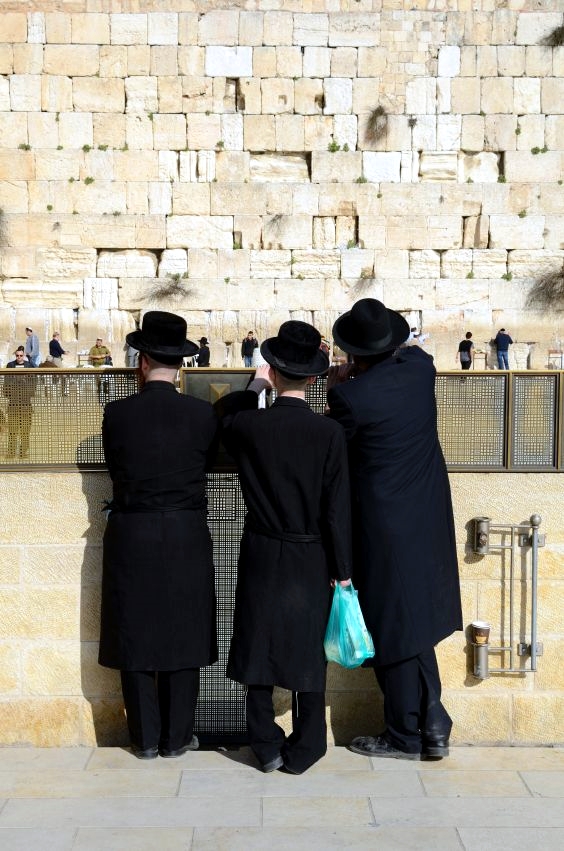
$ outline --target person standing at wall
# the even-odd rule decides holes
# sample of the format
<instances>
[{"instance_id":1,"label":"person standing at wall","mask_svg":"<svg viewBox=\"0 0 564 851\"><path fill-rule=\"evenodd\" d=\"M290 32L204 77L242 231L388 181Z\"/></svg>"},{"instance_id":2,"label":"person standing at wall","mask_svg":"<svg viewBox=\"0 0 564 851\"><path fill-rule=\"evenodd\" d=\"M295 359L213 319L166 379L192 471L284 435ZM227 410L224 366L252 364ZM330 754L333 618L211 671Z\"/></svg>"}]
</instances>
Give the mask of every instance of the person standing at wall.
<instances>
[{"instance_id":1,"label":"person standing at wall","mask_svg":"<svg viewBox=\"0 0 564 851\"><path fill-rule=\"evenodd\" d=\"M243 358L245 367L252 367L254 350L259 346L258 340L254 337L254 333L251 329L242 343L241 348L241 357Z\"/></svg>"},{"instance_id":2,"label":"person standing at wall","mask_svg":"<svg viewBox=\"0 0 564 851\"><path fill-rule=\"evenodd\" d=\"M497 350L498 367L500 370L509 369L509 364L508 355L509 345L513 344L513 340L505 328L501 328L495 338L495 343Z\"/></svg>"},{"instance_id":3,"label":"person standing at wall","mask_svg":"<svg viewBox=\"0 0 564 851\"><path fill-rule=\"evenodd\" d=\"M18 440L19 442L19 457L24 459L29 457L29 447L33 413L32 404L36 383L35 377L15 375L4 377L3 391L8 400L7 415L8 437L7 458L14 458L18 451ZM33 364L26 358L24 349L21 345L16 351L14 360L7 363L7 368L19 370L33 368Z\"/></svg>"},{"instance_id":4,"label":"person standing at wall","mask_svg":"<svg viewBox=\"0 0 564 851\"><path fill-rule=\"evenodd\" d=\"M53 336L49 344L49 358L54 365L58 367L62 367L62 356L69 353L63 349L60 342L60 334L57 330L53 335Z\"/></svg>"},{"instance_id":5,"label":"person standing at wall","mask_svg":"<svg viewBox=\"0 0 564 851\"><path fill-rule=\"evenodd\" d=\"M472 341L472 332L466 332L465 339L460 342L457 353L456 360L460 362L462 370L470 370L473 361L474 351L474 345Z\"/></svg>"},{"instance_id":6,"label":"person standing at wall","mask_svg":"<svg viewBox=\"0 0 564 851\"><path fill-rule=\"evenodd\" d=\"M102 338L97 338L95 345L90 348L89 353L89 359L92 366L99 368L107 364L109 358L111 361L111 352L109 348L103 344Z\"/></svg>"},{"instance_id":7,"label":"person standing at wall","mask_svg":"<svg viewBox=\"0 0 564 851\"><path fill-rule=\"evenodd\" d=\"M462 626L461 605L452 504L447 471L438 437L435 392L435 370L432 357L417 345L399 348L409 337L409 325L400 314L385 307L379 300L368 298L355 302L352 309L337 319L333 328L335 343L355 358L352 367L338 366L328 377L329 416L344 426L348 440L353 510L353 578L367 626L374 639L375 655L371 663L384 696L385 729L380 735L355 737L350 750L367 756L412 759L447 756L452 721L441 701L441 685L434 646ZM341 383L330 386L334 377Z\"/></svg>"},{"instance_id":8,"label":"person standing at wall","mask_svg":"<svg viewBox=\"0 0 564 851\"><path fill-rule=\"evenodd\" d=\"M199 339L200 347L197 354L197 363L198 367L209 367L210 363L210 351L208 341L205 336Z\"/></svg>"},{"instance_id":9,"label":"person standing at wall","mask_svg":"<svg viewBox=\"0 0 564 851\"><path fill-rule=\"evenodd\" d=\"M33 331L31 327L26 327L25 332L27 338L25 344L25 353L32 366L37 367L41 359L40 355L39 342L37 335Z\"/></svg>"},{"instance_id":10,"label":"person standing at wall","mask_svg":"<svg viewBox=\"0 0 564 851\"><path fill-rule=\"evenodd\" d=\"M101 621L99 664L120 670L132 751L137 758L176 757L199 746L193 731L199 684L199 669L217 661L214 576L211 538L207 523L205 472L212 464L216 448L217 420L210 403L176 392L175 381L183 357L196 354L197 346L186 338L186 321L178 315L159 311L146 312L141 329L127 335L127 341L139 351L143 384L140 393L107 404L102 429L105 458L113 486L113 497L104 537Z\"/></svg>"},{"instance_id":11,"label":"person standing at wall","mask_svg":"<svg viewBox=\"0 0 564 851\"><path fill-rule=\"evenodd\" d=\"M321 337L314 327L298 320L283 323L277 336L262 342L261 353L268 364L259 367L249 390L224 396L215 404L222 419L224 444L236 461L248 515L240 548L233 631L227 671L228 677L247 685L246 713L250 744L265 773L283 767L288 773L301 774L326 753L325 683L326 665L323 643L330 606L330 579L348 584L351 567L350 504L345 437L341 426L312 412L305 400L305 388L330 367L327 355L320 349ZM284 731L275 721L272 698L274 685L292 691L292 733L286 738ZM257 410L258 393L274 386L279 394L270 409Z\"/></svg>"}]
</instances>

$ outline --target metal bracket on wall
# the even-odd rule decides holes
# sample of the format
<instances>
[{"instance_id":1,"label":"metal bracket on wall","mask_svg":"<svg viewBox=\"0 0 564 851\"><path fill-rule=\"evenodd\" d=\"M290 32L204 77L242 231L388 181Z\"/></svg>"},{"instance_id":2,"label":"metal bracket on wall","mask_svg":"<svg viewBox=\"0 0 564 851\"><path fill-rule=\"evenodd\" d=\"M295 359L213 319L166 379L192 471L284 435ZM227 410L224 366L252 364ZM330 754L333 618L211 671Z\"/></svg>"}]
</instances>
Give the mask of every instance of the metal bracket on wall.
<instances>
[{"instance_id":1,"label":"metal bracket on wall","mask_svg":"<svg viewBox=\"0 0 564 851\"><path fill-rule=\"evenodd\" d=\"M512 524L494 524L489 517L473 517L473 551L478 554L507 551L509 555L509 630L508 643L494 647L487 642L472 640L474 655L474 676L480 679L487 678L490 673L505 674L503 673L522 674L537 671L537 658L543 654L543 645L537 639L538 548L545 545L545 535L540 535L538 530L541 523L540 515L532 514L529 529L524 523ZM530 643L524 640L517 641L515 631L515 566L518 546L522 549L531 548L530 597L531 615L530 624ZM509 665L498 668L489 668L489 654L501 655L509 660ZM520 667L515 664L515 654L519 657L530 657L530 667ZM492 541L491 534L499 536L499 540ZM509 543L505 542L509 535Z\"/></svg>"}]
</instances>

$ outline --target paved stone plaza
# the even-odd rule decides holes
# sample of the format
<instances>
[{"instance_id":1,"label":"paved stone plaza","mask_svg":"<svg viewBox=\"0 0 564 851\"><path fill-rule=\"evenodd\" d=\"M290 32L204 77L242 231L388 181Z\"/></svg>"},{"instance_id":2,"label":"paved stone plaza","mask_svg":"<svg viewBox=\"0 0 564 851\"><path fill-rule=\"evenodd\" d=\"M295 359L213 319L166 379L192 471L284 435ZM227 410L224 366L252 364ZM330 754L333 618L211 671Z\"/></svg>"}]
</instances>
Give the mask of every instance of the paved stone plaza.
<instances>
[{"instance_id":1,"label":"paved stone plaza","mask_svg":"<svg viewBox=\"0 0 564 851\"><path fill-rule=\"evenodd\" d=\"M257 771L249 750L191 752L178 759L141 762L121 748L0 748L0 847L5 851L71 851L168 851L280 849L379 849L451 851L560 851L564 846L564 748L452 748L449 760L430 762L371 759L355 755L342 747L330 748L327 757L305 775L263 774Z\"/></svg>"}]
</instances>

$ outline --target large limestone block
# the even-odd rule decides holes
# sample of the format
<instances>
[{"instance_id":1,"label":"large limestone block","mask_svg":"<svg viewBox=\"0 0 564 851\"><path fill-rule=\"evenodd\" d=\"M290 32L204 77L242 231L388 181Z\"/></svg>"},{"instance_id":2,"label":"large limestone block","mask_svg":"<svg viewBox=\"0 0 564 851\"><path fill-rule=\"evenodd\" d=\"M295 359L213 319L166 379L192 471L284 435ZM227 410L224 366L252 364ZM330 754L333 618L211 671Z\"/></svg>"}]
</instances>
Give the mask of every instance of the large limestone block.
<instances>
[{"instance_id":1,"label":"large limestone block","mask_svg":"<svg viewBox=\"0 0 564 851\"><path fill-rule=\"evenodd\" d=\"M156 150L184 150L186 146L187 134L186 119L183 114L159 114L154 116L153 121L153 134L154 146Z\"/></svg>"},{"instance_id":2,"label":"large limestone block","mask_svg":"<svg viewBox=\"0 0 564 851\"><path fill-rule=\"evenodd\" d=\"M124 111L125 101L124 81L120 79L114 79L91 77L86 77L73 80L73 102L75 110L87 112L105 112L120 113Z\"/></svg>"},{"instance_id":3,"label":"large limestone block","mask_svg":"<svg viewBox=\"0 0 564 851\"><path fill-rule=\"evenodd\" d=\"M115 218L127 211L127 196L125 184L107 180L96 180L93 184L77 183L73 188L74 208L78 213L83 213L87 215L111 215ZM91 176L83 175L84 180Z\"/></svg>"},{"instance_id":4,"label":"large limestone block","mask_svg":"<svg viewBox=\"0 0 564 851\"><path fill-rule=\"evenodd\" d=\"M31 75L15 74L10 77L10 109L13 111L21 111L28 112L39 111L41 107L41 77L37 74Z\"/></svg>"},{"instance_id":5,"label":"large limestone block","mask_svg":"<svg viewBox=\"0 0 564 851\"><path fill-rule=\"evenodd\" d=\"M223 143L223 150L230 151L241 151L243 148L243 116L238 114L226 114L221 116L221 139Z\"/></svg>"},{"instance_id":6,"label":"large limestone block","mask_svg":"<svg viewBox=\"0 0 564 851\"><path fill-rule=\"evenodd\" d=\"M505 174L507 182L524 182L529 183L556 182L562 178L562 155L560 151L551 151L535 154L529 151L508 151L505 156Z\"/></svg>"},{"instance_id":7,"label":"large limestone block","mask_svg":"<svg viewBox=\"0 0 564 851\"><path fill-rule=\"evenodd\" d=\"M382 282L382 293L381 297L388 308L403 311L408 308L420 310L434 310L436 302L436 280L431 280L411 279L389 276Z\"/></svg>"},{"instance_id":8,"label":"large limestone block","mask_svg":"<svg viewBox=\"0 0 564 851\"><path fill-rule=\"evenodd\" d=\"M148 28L147 14L138 14L117 13L110 14L111 44L140 45L138 44L147 44Z\"/></svg>"},{"instance_id":9,"label":"large limestone block","mask_svg":"<svg viewBox=\"0 0 564 851\"><path fill-rule=\"evenodd\" d=\"M305 124L304 117L300 115L279 115L275 116L276 150L281 151L304 150L305 146Z\"/></svg>"},{"instance_id":10,"label":"large limestone block","mask_svg":"<svg viewBox=\"0 0 564 851\"><path fill-rule=\"evenodd\" d=\"M155 253L144 250L131 249L124 251L103 251L99 253L96 271L97 277L108 278L135 277L152 277L156 275L158 262Z\"/></svg>"},{"instance_id":11,"label":"large limestone block","mask_svg":"<svg viewBox=\"0 0 564 851\"><path fill-rule=\"evenodd\" d=\"M489 282L477 279L468 279L464 278L460 280L443 278L436 281L436 310L460 308L466 310L470 309L478 311L489 306Z\"/></svg>"},{"instance_id":12,"label":"large limestone block","mask_svg":"<svg viewBox=\"0 0 564 851\"><path fill-rule=\"evenodd\" d=\"M158 45L172 45L176 46L178 42L178 15L172 12L149 12L147 16L147 40L149 44Z\"/></svg>"},{"instance_id":13,"label":"large limestone block","mask_svg":"<svg viewBox=\"0 0 564 851\"><path fill-rule=\"evenodd\" d=\"M459 46L453 45L449 45L440 48L438 54L438 77L456 77L460 72L460 66L461 62L460 57L461 50Z\"/></svg>"},{"instance_id":14,"label":"large limestone block","mask_svg":"<svg viewBox=\"0 0 564 851\"><path fill-rule=\"evenodd\" d=\"M564 740L564 697L557 693L548 694L544 693L530 693L526 695L513 695L513 726L514 742L521 744L539 744L546 745L561 744Z\"/></svg>"},{"instance_id":15,"label":"large limestone block","mask_svg":"<svg viewBox=\"0 0 564 851\"><path fill-rule=\"evenodd\" d=\"M40 638L47 639L78 639L80 632L80 607L79 602L80 586L64 586L36 588L8 589L0 590L0 600L5 614L0 625L0 637L12 639L17 637L28 640ZM14 532L14 524L9 523L10 531Z\"/></svg>"},{"instance_id":16,"label":"large limestone block","mask_svg":"<svg viewBox=\"0 0 564 851\"><path fill-rule=\"evenodd\" d=\"M374 277L374 251L366 249L353 248L353 249L342 251L341 258L341 273L344 278L351 278L366 279Z\"/></svg>"},{"instance_id":17,"label":"large limestone block","mask_svg":"<svg viewBox=\"0 0 564 851\"><path fill-rule=\"evenodd\" d=\"M239 43L244 45L257 46L263 44L263 14L259 11L241 11L239 17Z\"/></svg>"},{"instance_id":18,"label":"large limestone block","mask_svg":"<svg viewBox=\"0 0 564 851\"><path fill-rule=\"evenodd\" d=\"M27 116L23 113L9 113L9 103L4 104L6 111L0 114L0 147L12 149L16 147L15 142L19 139L26 140L21 144L25 144L28 138L27 121Z\"/></svg>"},{"instance_id":19,"label":"large limestone block","mask_svg":"<svg viewBox=\"0 0 564 851\"><path fill-rule=\"evenodd\" d=\"M151 182L148 186L149 213L154 214L160 214L167 215L172 212L172 187L170 182Z\"/></svg>"},{"instance_id":20,"label":"large limestone block","mask_svg":"<svg viewBox=\"0 0 564 851\"><path fill-rule=\"evenodd\" d=\"M178 74L199 77L203 77L205 72L205 47L201 46L179 46L177 51L178 67Z\"/></svg>"},{"instance_id":21,"label":"large limestone block","mask_svg":"<svg viewBox=\"0 0 564 851\"><path fill-rule=\"evenodd\" d=\"M489 237L489 216L469 216L464 219L463 247L468 248L474 248L483 249L487 248Z\"/></svg>"},{"instance_id":22,"label":"large limestone block","mask_svg":"<svg viewBox=\"0 0 564 851\"><path fill-rule=\"evenodd\" d=\"M406 86L406 113L411 115L430 114L435 114L437 110L437 85L435 79L422 77L409 81Z\"/></svg>"},{"instance_id":23,"label":"large limestone block","mask_svg":"<svg viewBox=\"0 0 564 851\"><path fill-rule=\"evenodd\" d=\"M110 40L110 19L107 14L97 13L75 13L71 15L71 26L72 42L76 44L109 44Z\"/></svg>"},{"instance_id":24,"label":"large limestone block","mask_svg":"<svg viewBox=\"0 0 564 851\"><path fill-rule=\"evenodd\" d=\"M333 137L334 131L334 121L331 116L311 115L306 115L304 122L304 142L306 151L317 150L327 151L329 145L334 141Z\"/></svg>"},{"instance_id":25,"label":"large limestone block","mask_svg":"<svg viewBox=\"0 0 564 851\"><path fill-rule=\"evenodd\" d=\"M22 675L25 685L25 693L34 696L41 695L48 696L79 695L81 691L81 656L80 647L77 643L59 642L55 645L41 644L35 641L33 646L24 650L22 661Z\"/></svg>"},{"instance_id":26,"label":"large limestone block","mask_svg":"<svg viewBox=\"0 0 564 851\"><path fill-rule=\"evenodd\" d=\"M239 14L238 10L217 10L211 9L199 17L198 28L198 39L200 44L217 45L236 45L238 41L238 34Z\"/></svg>"},{"instance_id":27,"label":"large limestone block","mask_svg":"<svg viewBox=\"0 0 564 851\"><path fill-rule=\"evenodd\" d=\"M522 116L540 112L541 103L540 99L541 87L540 79L524 77L515 80L514 85L514 107L517 114Z\"/></svg>"},{"instance_id":28,"label":"large limestone block","mask_svg":"<svg viewBox=\"0 0 564 851\"><path fill-rule=\"evenodd\" d=\"M22 744L38 747L72 746L80 744L79 737L79 698L64 697L48 700L37 698L24 697L0 703L0 739L4 745Z\"/></svg>"},{"instance_id":29,"label":"large limestone block","mask_svg":"<svg viewBox=\"0 0 564 851\"><path fill-rule=\"evenodd\" d=\"M76 279L82 277L95 275L97 254L95 249L89 248L76 249L64 248L50 248L48 249L39 249L36 254L37 266L45 280Z\"/></svg>"},{"instance_id":30,"label":"large limestone block","mask_svg":"<svg viewBox=\"0 0 564 851\"><path fill-rule=\"evenodd\" d=\"M323 302L324 292L324 281L318 278L313 280L295 280L277 280L274 285L275 305L278 309L286 309L292 311L314 311ZM269 309L268 299L264 299L266 309Z\"/></svg>"},{"instance_id":31,"label":"large limestone block","mask_svg":"<svg viewBox=\"0 0 564 851\"><path fill-rule=\"evenodd\" d=\"M210 183L189 184L183 183L173 184L172 204L173 206L173 215L180 215L189 214L196 215L210 215Z\"/></svg>"},{"instance_id":32,"label":"large limestone block","mask_svg":"<svg viewBox=\"0 0 564 851\"><path fill-rule=\"evenodd\" d=\"M262 106L263 113L270 114L292 113L294 110L294 84L292 79L282 78L269 78L261 80Z\"/></svg>"},{"instance_id":33,"label":"large limestone block","mask_svg":"<svg viewBox=\"0 0 564 851\"><path fill-rule=\"evenodd\" d=\"M382 182L391 183L400 181L401 154L398 152L371 152L367 151L362 154L362 161L363 165L362 172L369 182Z\"/></svg>"},{"instance_id":34,"label":"large limestone block","mask_svg":"<svg viewBox=\"0 0 564 851\"><path fill-rule=\"evenodd\" d=\"M28 125L29 143L33 150L39 147L48 148L57 148L59 142L58 129L58 125L55 114L49 113L33 113L28 116Z\"/></svg>"},{"instance_id":35,"label":"large limestone block","mask_svg":"<svg viewBox=\"0 0 564 851\"><path fill-rule=\"evenodd\" d=\"M437 119L437 147L439 151L449 151L454 150L458 151L460 148L462 120L460 115L439 115Z\"/></svg>"},{"instance_id":36,"label":"large limestone block","mask_svg":"<svg viewBox=\"0 0 564 851\"><path fill-rule=\"evenodd\" d=\"M18 643L4 643L0 645L0 695L4 696L21 694L20 655L20 648ZM3 741L2 737L0 731L0 741Z\"/></svg>"},{"instance_id":37,"label":"large limestone block","mask_svg":"<svg viewBox=\"0 0 564 851\"><path fill-rule=\"evenodd\" d=\"M461 138L461 148L465 151L479 151L483 149L484 145L485 120L483 116L477 115L463 115L462 119Z\"/></svg>"},{"instance_id":38,"label":"large limestone block","mask_svg":"<svg viewBox=\"0 0 564 851\"><path fill-rule=\"evenodd\" d=\"M233 249L220 250L217 252L218 268L218 277L222 279L229 277L232 281L234 278L241 279L243 278L248 279L250 276L250 254L249 250L243 249Z\"/></svg>"},{"instance_id":39,"label":"large limestone block","mask_svg":"<svg viewBox=\"0 0 564 851\"><path fill-rule=\"evenodd\" d=\"M2 293L4 301L19 306L25 304L32 306L40 306L46 309L67 307L80 308L82 304L82 279L47 282L40 279L24 278L26 279L8 278L2 282Z\"/></svg>"},{"instance_id":40,"label":"large limestone block","mask_svg":"<svg viewBox=\"0 0 564 851\"><path fill-rule=\"evenodd\" d=\"M156 77L144 76L126 77L125 84L126 112L137 113L137 112L154 113L158 111L158 86Z\"/></svg>"},{"instance_id":41,"label":"large limestone block","mask_svg":"<svg viewBox=\"0 0 564 851\"><path fill-rule=\"evenodd\" d=\"M413 250L409 252L409 277L417 279L439 278L441 274L441 257L437 250Z\"/></svg>"},{"instance_id":42,"label":"large limestone block","mask_svg":"<svg viewBox=\"0 0 564 851\"><path fill-rule=\"evenodd\" d=\"M516 146L518 150L530 151L534 148L538 150L545 148L545 138L546 120L544 115L526 115L520 117L518 123L519 133Z\"/></svg>"},{"instance_id":43,"label":"large limestone block","mask_svg":"<svg viewBox=\"0 0 564 851\"><path fill-rule=\"evenodd\" d=\"M323 217L314 217L313 222L313 247L320 249L335 248L336 244L335 240L336 236L336 223L334 217L325 216Z\"/></svg>"},{"instance_id":44,"label":"large limestone block","mask_svg":"<svg viewBox=\"0 0 564 851\"><path fill-rule=\"evenodd\" d=\"M489 279L501 279L502 275L507 272L507 252L502 249L488 248L490 249L476 250L473 251L473 271L476 278Z\"/></svg>"},{"instance_id":45,"label":"large limestone block","mask_svg":"<svg viewBox=\"0 0 564 851\"><path fill-rule=\"evenodd\" d=\"M109 310L118 308L118 278L96 277L85 277L84 282L84 293L83 300L84 308L91 310Z\"/></svg>"},{"instance_id":46,"label":"large limestone block","mask_svg":"<svg viewBox=\"0 0 564 851\"><path fill-rule=\"evenodd\" d=\"M313 251L297 250L292 252L292 276L297 278L300 274L306 279L329 278L336 278L340 276L341 260L341 253L339 249L333 250L329 249L322 251Z\"/></svg>"},{"instance_id":47,"label":"large limestone block","mask_svg":"<svg viewBox=\"0 0 564 851\"><path fill-rule=\"evenodd\" d=\"M210 77L225 77L229 78L248 77L252 77L253 73L253 52L251 47L247 46L230 47L224 46L207 45L205 53L205 74Z\"/></svg>"},{"instance_id":48,"label":"large limestone block","mask_svg":"<svg viewBox=\"0 0 564 851\"><path fill-rule=\"evenodd\" d=\"M256 215L264 215L267 211L266 201L267 195L266 188L263 184L256 186L234 182L222 184L214 184L210 187L211 195L211 215L227 214Z\"/></svg>"},{"instance_id":49,"label":"large limestone block","mask_svg":"<svg viewBox=\"0 0 564 851\"><path fill-rule=\"evenodd\" d=\"M291 262L294 255L288 250L251 250L250 257L250 272L251 278L289 278L292 274L292 267Z\"/></svg>"},{"instance_id":50,"label":"large limestone block","mask_svg":"<svg viewBox=\"0 0 564 851\"><path fill-rule=\"evenodd\" d=\"M0 255L0 275L4 277L32 277L35 270L35 249L31 247L27 248L13 249L5 248ZM0 310L0 340L3 335L3 329L2 324L4 317ZM3 203L2 198L2 187L0 187L0 204Z\"/></svg>"},{"instance_id":51,"label":"large limestone block","mask_svg":"<svg viewBox=\"0 0 564 851\"><path fill-rule=\"evenodd\" d=\"M404 250L376 250L374 253L374 262L375 276L379 279L407 279L409 276L409 252Z\"/></svg>"},{"instance_id":52,"label":"large limestone block","mask_svg":"<svg viewBox=\"0 0 564 851\"><path fill-rule=\"evenodd\" d=\"M318 14L312 13L302 14L298 13L294 15L294 23L293 40L295 44L302 46L326 46L328 41L329 23L329 16L325 14Z\"/></svg>"},{"instance_id":53,"label":"large limestone block","mask_svg":"<svg viewBox=\"0 0 564 851\"><path fill-rule=\"evenodd\" d=\"M276 47L258 47L253 50L253 72L255 76L260 79L267 77L272 77L276 76Z\"/></svg>"},{"instance_id":54,"label":"large limestone block","mask_svg":"<svg viewBox=\"0 0 564 851\"><path fill-rule=\"evenodd\" d=\"M233 247L239 246L240 248L251 249L258 249L261 247L262 229L262 216L235 215L234 218L234 238Z\"/></svg>"},{"instance_id":55,"label":"large limestone block","mask_svg":"<svg viewBox=\"0 0 564 851\"><path fill-rule=\"evenodd\" d=\"M468 154L460 153L458 162L459 170L459 181L463 183L471 182L476 183L491 182L489 183L498 182L499 172L499 164L497 154L482 151L474 154Z\"/></svg>"},{"instance_id":56,"label":"large limestone block","mask_svg":"<svg viewBox=\"0 0 564 851\"><path fill-rule=\"evenodd\" d=\"M206 278L213 279L218 277L218 253L216 249L194 248L190 248L187 253L190 275L191 279L204 279Z\"/></svg>"},{"instance_id":57,"label":"large limestone block","mask_svg":"<svg viewBox=\"0 0 564 851\"><path fill-rule=\"evenodd\" d=\"M494 114L513 113L513 79L508 77L491 77L482 80L481 106L482 111L488 114Z\"/></svg>"},{"instance_id":58,"label":"large limestone block","mask_svg":"<svg viewBox=\"0 0 564 851\"><path fill-rule=\"evenodd\" d=\"M301 249L312 248L312 217L306 214L298 215L277 215L264 218L262 240L263 248L268 250L277 249Z\"/></svg>"},{"instance_id":59,"label":"large limestone block","mask_svg":"<svg viewBox=\"0 0 564 851\"><path fill-rule=\"evenodd\" d=\"M110 148L119 149L123 148L128 142L126 134L126 115L102 114L93 115L93 133L94 145L98 146L102 145L106 145Z\"/></svg>"},{"instance_id":60,"label":"large limestone block","mask_svg":"<svg viewBox=\"0 0 564 851\"><path fill-rule=\"evenodd\" d=\"M0 182L0 209L9 208L13 214L18 213L27 213L29 200L28 191L28 185L26 181L14 181L9 182L5 181ZM0 267L3 267L2 257L0 257ZM9 274L5 271L4 274Z\"/></svg>"},{"instance_id":61,"label":"large limestone block","mask_svg":"<svg viewBox=\"0 0 564 851\"><path fill-rule=\"evenodd\" d=\"M21 568L21 564L23 557L23 549L18 546L11 546L8 545L0 547L0 583L2 586L13 585L19 585L20 581Z\"/></svg>"},{"instance_id":62,"label":"large limestone block","mask_svg":"<svg viewBox=\"0 0 564 851\"><path fill-rule=\"evenodd\" d=\"M546 229L545 238L545 248L549 250L556 250L562 248L564 245L564 216L553 216L550 220L550 226Z\"/></svg>"},{"instance_id":63,"label":"large limestone block","mask_svg":"<svg viewBox=\"0 0 564 851\"><path fill-rule=\"evenodd\" d=\"M329 46L334 47L344 46L361 47L379 46L380 34L380 28L378 24L378 16L368 12L349 12L339 13L329 15Z\"/></svg>"},{"instance_id":64,"label":"large limestone block","mask_svg":"<svg viewBox=\"0 0 564 851\"><path fill-rule=\"evenodd\" d=\"M264 39L263 43L266 45L292 45L294 20L293 14L285 11L266 11L264 15Z\"/></svg>"},{"instance_id":65,"label":"large limestone block","mask_svg":"<svg viewBox=\"0 0 564 851\"><path fill-rule=\"evenodd\" d=\"M431 181L440 182L457 180L458 166L458 155L456 151L450 152L422 152L420 159L419 176L422 181Z\"/></svg>"},{"instance_id":66,"label":"large limestone block","mask_svg":"<svg viewBox=\"0 0 564 851\"><path fill-rule=\"evenodd\" d=\"M99 71L99 57L100 49L98 45L77 45L65 44L61 45L47 44L44 49L44 74L64 75L70 77L94 77Z\"/></svg>"},{"instance_id":67,"label":"large limestone block","mask_svg":"<svg viewBox=\"0 0 564 851\"><path fill-rule=\"evenodd\" d=\"M296 154L282 155L265 153L250 156L250 173L252 181L261 182L301 182L309 179L309 172L305 155Z\"/></svg>"},{"instance_id":68,"label":"large limestone block","mask_svg":"<svg viewBox=\"0 0 564 851\"><path fill-rule=\"evenodd\" d=\"M517 28L515 38L516 45L537 45L555 29L561 26L562 22L560 14L548 11L544 12L530 12L517 16Z\"/></svg>"},{"instance_id":69,"label":"large limestone block","mask_svg":"<svg viewBox=\"0 0 564 851\"><path fill-rule=\"evenodd\" d=\"M449 250L441 254L440 278L465 278L472 270L473 253L470 249Z\"/></svg>"},{"instance_id":70,"label":"large limestone block","mask_svg":"<svg viewBox=\"0 0 564 851\"><path fill-rule=\"evenodd\" d=\"M275 117L271 115L244 115L244 144L245 148L252 152L269 151L274 151L276 148L276 128Z\"/></svg>"},{"instance_id":71,"label":"large limestone block","mask_svg":"<svg viewBox=\"0 0 564 851\"><path fill-rule=\"evenodd\" d=\"M65 149L65 153L69 153L66 149L75 149L82 148L84 145L93 146L93 126L91 113L78 113L66 112L60 114L59 121L59 139L60 143Z\"/></svg>"},{"instance_id":72,"label":"large limestone block","mask_svg":"<svg viewBox=\"0 0 564 851\"><path fill-rule=\"evenodd\" d=\"M384 216L364 216L359 219L358 234L358 243L361 248L380 249L387 247L387 222Z\"/></svg>"},{"instance_id":73,"label":"large limestone block","mask_svg":"<svg viewBox=\"0 0 564 851\"><path fill-rule=\"evenodd\" d=\"M197 150L204 149L213 150L221 140L221 119L219 115L208 115L196 113L188 114L186 121L187 127L188 148Z\"/></svg>"},{"instance_id":74,"label":"large limestone block","mask_svg":"<svg viewBox=\"0 0 564 851\"><path fill-rule=\"evenodd\" d=\"M417 116L416 123L412 129L412 147L423 152L428 151L435 151L437 147L437 124L435 115Z\"/></svg>"},{"instance_id":75,"label":"large limestone block","mask_svg":"<svg viewBox=\"0 0 564 851\"><path fill-rule=\"evenodd\" d=\"M159 153L155 151L114 151L113 155L114 167L114 176L116 181L136 181L142 176L143 180L151 181L159 179Z\"/></svg>"},{"instance_id":76,"label":"large limestone block","mask_svg":"<svg viewBox=\"0 0 564 851\"><path fill-rule=\"evenodd\" d=\"M303 52L303 71L304 79L318 78L320 82L322 77L330 77L330 72L331 52L329 48L320 46L306 45Z\"/></svg>"},{"instance_id":77,"label":"large limestone block","mask_svg":"<svg viewBox=\"0 0 564 851\"><path fill-rule=\"evenodd\" d=\"M366 166L366 158L368 154L352 151L338 151L334 152L322 151L313 151L311 158L311 180L315 183L323 183L354 182L363 172L363 156L364 158L364 170ZM370 174L364 173L367 178L371 179Z\"/></svg>"},{"instance_id":78,"label":"large limestone block","mask_svg":"<svg viewBox=\"0 0 564 851\"><path fill-rule=\"evenodd\" d=\"M507 256L507 269L512 273L514 277L523 278L535 278L553 272L562 266L564 259L564 251L549 251L545 250L531 251L533 250L523 251L518 249L509 252Z\"/></svg>"},{"instance_id":79,"label":"large limestone block","mask_svg":"<svg viewBox=\"0 0 564 851\"><path fill-rule=\"evenodd\" d=\"M352 109L352 80L344 78L339 78L331 77L324 80L324 104L323 111L325 115L351 113Z\"/></svg>"},{"instance_id":80,"label":"large limestone block","mask_svg":"<svg viewBox=\"0 0 564 851\"><path fill-rule=\"evenodd\" d=\"M153 128L153 123L148 116L137 113L132 113L122 117L125 119L125 145L118 146L133 150L153 150L154 145Z\"/></svg>"},{"instance_id":81,"label":"large limestone block","mask_svg":"<svg viewBox=\"0 0 564 851\"><path fill-rule=\"evenodd\" d=\"M533 215L523 217L515 216L491 215L490 220L490 247L495 248L518 249L539 249L543 247L544 241L545 216Z\"/></svg>"},{"instance_id":82,"label":"large limestone block","mask_svg":"<svg viewBox=\"0 0 564 851\"><path fill-rule=\"evenodd\" d=\"M233 216L193 216L187 215L185 216L173 216L169 217L166 224L167 238L167 247L171 248L180 247L209 248L233 248Z\"/></svg>"}]
</instances>

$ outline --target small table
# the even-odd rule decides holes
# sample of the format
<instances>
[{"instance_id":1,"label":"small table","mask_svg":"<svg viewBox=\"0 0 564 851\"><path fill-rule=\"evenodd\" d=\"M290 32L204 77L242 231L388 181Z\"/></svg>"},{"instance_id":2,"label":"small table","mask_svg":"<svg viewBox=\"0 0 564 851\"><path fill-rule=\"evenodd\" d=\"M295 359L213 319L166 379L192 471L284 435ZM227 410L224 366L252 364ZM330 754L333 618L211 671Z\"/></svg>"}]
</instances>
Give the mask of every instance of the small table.
<instances>
[{"instance_id":1,"label":"small table","mask_svg":"<svg viewBox=\"0 0 564 851\"><path fill-rule=\"evenodd\" d=\"M557 369L563 369L563 364L564 352L556 350L549 350L548 355L548 368Z\"/></svg>"},{"instance_id":2,"label":"small table","mask_svg":"<svg viewBox=\"0 0 564 851\"><path fill-rule=\"evenodd\" d=\"M80 368L86 365L86 366L90 365L90 357L89 353L78 353L77 357L78 363L78 368Z\"/></svg>"}]
</instances>

